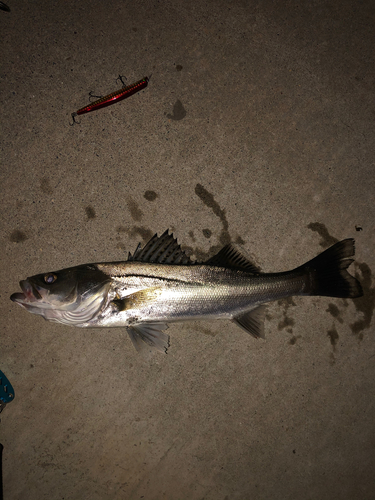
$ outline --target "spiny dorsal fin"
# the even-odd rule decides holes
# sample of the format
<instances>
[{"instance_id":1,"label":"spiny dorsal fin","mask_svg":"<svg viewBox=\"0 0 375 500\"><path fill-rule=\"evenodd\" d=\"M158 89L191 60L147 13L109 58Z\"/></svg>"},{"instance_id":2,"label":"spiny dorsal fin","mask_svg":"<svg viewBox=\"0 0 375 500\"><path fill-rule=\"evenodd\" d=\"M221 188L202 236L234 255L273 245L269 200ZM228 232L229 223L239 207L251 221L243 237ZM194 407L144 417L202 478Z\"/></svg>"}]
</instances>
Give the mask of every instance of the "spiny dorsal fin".
<instances>
[{"instance_id":1,"label":"spiny dorsal fin","mask_svg":"<svg viewBox=\"0 0 375 500\"><path fill-rule=\"evenodd\" d=\"M192 262L178 244L176 239L166 230L159 238L156 233L142 249L140 243L132 256L129 252L128 261L148 262L149 263L190 265Z\"/></svg>"},{"instance_id":2,"label":"spiny dorsal fin","mask_svg":"<svg viewBox=\"0 0 375 500\"><path fill-rule=\"evenodd\" d=\"M235 249L232 245L228 244L221 249L216 255L212 257L203 264L205 264L218 267L222 267L249 272L250 273L257 274L261 273L260 269L253 264L248 261L239 251Z\"/></svg>"},{"instance_id":3,"label":"spiny dorsal fin","mask_svg":"<svg viewBox=\"0 0 375 500\"><path fill-rule=\"evenodd\" d=\"M239 326L256 338L265 338L264 333L264 321L266 306L262 305L254 309L249 312L246 312L235 317L233 321Z\"/></svg>"}]
</instances>

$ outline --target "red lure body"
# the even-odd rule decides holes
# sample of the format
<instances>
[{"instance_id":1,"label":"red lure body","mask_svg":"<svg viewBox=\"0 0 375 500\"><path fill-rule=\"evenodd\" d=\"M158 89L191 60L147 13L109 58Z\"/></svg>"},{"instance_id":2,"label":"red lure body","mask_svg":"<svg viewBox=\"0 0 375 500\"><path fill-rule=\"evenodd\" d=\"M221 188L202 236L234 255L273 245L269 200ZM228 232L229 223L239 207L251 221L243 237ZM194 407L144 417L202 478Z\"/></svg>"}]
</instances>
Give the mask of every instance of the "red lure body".
<instances>
[{"instance_id":1,"label":"red lure body","mask_svg":"<svg viewBox=\"0 0 375 500\"><path fill-rule=\"evenodd\" d=\"M137 82L120 89L95 101L80 109L76 113L76 115L84 114L110 105L120 101L147 87L149 80L148 76Z\"/></svg>"}]
</instances>

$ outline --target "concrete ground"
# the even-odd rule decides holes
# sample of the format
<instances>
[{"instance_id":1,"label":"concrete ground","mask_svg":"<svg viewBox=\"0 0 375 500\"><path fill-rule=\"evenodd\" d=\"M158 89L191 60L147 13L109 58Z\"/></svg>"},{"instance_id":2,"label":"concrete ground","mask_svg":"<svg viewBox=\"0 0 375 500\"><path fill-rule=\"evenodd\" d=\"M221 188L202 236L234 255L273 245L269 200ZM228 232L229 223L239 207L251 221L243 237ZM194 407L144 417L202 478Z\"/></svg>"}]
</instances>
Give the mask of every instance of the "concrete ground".
<instances>
[{"instance_id":1,"label":"concrete ground","mask_svg":"<svg viewBox=\"0 0 375 500\"><path fill-rule=\"evenodd\" d=\"M375 5L373 1L183 1L6 1L12 12L0 12L2 65L1 70L1 368L14 386L16 397L0 416L5 500L82 500L137 499L158 500L373 499L375 488L375 353L373 313L375 302L375 231L374 123L375 119ZM266 272L286 270L303 263L340 238L356 238L356 262L350 269L361 281L366 295L358 300L300 297L269 305L265 327L266 340L257 341L229 321L170 324L170 353L143 358L136 353L125 329L78 329L46 322L8 300L24 277L88 262L121 260L141 242L169 228L192 256L203 260L231 241ZM81 117L80 123L70 127L71 113L87 104L89 91L105 95L119 88L119 73L131 83L152 74L148 88L118 104Z\"/></svg>"}]
</instances>

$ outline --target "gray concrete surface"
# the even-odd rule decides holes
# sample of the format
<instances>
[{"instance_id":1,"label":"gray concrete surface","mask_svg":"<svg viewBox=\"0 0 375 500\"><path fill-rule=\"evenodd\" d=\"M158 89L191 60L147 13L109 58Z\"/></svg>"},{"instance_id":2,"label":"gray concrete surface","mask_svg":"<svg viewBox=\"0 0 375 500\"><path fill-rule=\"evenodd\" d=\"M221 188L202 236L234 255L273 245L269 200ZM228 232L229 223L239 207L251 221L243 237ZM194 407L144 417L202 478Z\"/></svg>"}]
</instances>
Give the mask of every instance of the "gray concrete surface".
<instances>
[{"instance_id":1,"label":"gray concrete surface","mask_svg":"<svg viewBox=\"0 0 375 500\"><path fill-rule=\"evenodd\" d=\"M2 61L1 68L1 368L13 384L17 396L1 415L4 498L33 500L186 499L200 500L271 499L373 499L375 490L375 359L373 315L375 299L374 270L375 216L374 131L375 111L374 36L375 12L374 1L172 1L8 1L11 13L0 12ZM136 353L125 331L118 329L81 330L47 322L20 309L8 299L24 277L87 262L119 260L154 233L172 229L182 245L197 258L205 258L230 241L266 271L281 271L303 263L337 239L356 237L356 264L350 269L360 277L366 294L362 299L298 298L269 305L265 341L256 341L230 322L196 322L170 326L171 346L168 354L144 359ZM102 95L118 89L117 75L125 75L129 84L152 73L149 88L120 103L82 117L80 125L69 126L70 114L87 103L89 90Z\"/></svg>"}]
</instances>

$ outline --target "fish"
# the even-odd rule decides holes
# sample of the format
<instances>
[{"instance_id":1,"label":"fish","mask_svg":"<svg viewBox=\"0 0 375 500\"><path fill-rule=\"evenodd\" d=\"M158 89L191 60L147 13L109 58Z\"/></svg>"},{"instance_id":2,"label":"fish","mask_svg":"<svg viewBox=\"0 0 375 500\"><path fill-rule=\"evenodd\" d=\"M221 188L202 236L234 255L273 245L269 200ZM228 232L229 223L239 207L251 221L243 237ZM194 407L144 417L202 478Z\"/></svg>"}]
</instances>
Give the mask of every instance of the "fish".
<instances>
[{"instance_id":1,"label":"fish","mask_svg":"<svg viewBox=\"0 0 375 500\"><path fill-rule=\"evenodd\" d=\"M264 338L264 322L267 303L292 296L321 296L355 298L364 295L360 282L347 271L355 253L355 241L351 238L338 242L304 264L289 271L273 273L264 273L230 244L226 245L215 255L204 262L193 262L167 229L160 237L156 234L142 247L140 243L133 254L129 253L126 261L95 263L81 265L56 271L39 274L20 281L21 293L12 294L10 299L31 313L42 316L46 320L76 327L125 327L137 351L153 348L165 354L169 346L168 323L192 320L231 320L255 338Z\"/></svg>"}]
</instances>

